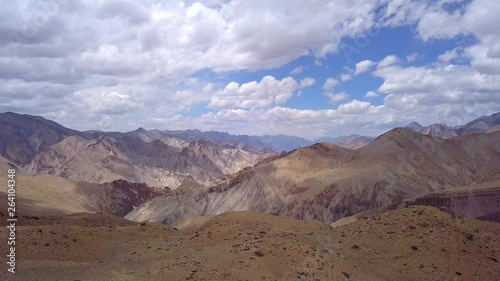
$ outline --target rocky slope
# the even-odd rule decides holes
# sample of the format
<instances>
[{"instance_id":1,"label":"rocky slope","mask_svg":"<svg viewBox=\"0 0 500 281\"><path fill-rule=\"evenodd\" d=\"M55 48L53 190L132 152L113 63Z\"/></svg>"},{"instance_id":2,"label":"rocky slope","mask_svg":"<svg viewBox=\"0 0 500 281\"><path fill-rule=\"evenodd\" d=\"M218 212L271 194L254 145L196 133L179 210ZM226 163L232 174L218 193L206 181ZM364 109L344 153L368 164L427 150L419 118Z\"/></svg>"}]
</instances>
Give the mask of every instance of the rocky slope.
<instances>
[{"instance_id":1,"label":"rocky slope","mask_svg":"<svg viewBox=\"0 0 500 281\"><path fill-rule=\"evenodd\" d=\"M93 132L80 132L68 129L58 124L40 117L3 112L0 116L0 154L12 162L26 169L29 173L53 175L79 181L94 183L104 183L121 179L131 182L144 183L150 186L175 188L184 182L194 181L205 185L226 174L235 172L275 153L268 144L253 142L245 142L234 136L227 139L213 137L214 141L209 139L197 138L174 137L170 134L158 131L148 131L142 128L132 132L124 133L91 131Z\"/></svg>"},{"instance_id":2,"label":"rocky slope","mask_svg":"<svg viewBox=\"0 0 500 281\"><path fill-rule=\"evenodd\" d=\"M424 205L444 208L457 215L491 221L500 222L500 181L497 180L476 185L460 188L433 192L428 194L405 200L403 204L405 206L418 205Z\"/></svg>"},{"instance_id":3,"label":"rocky slope","mask_svg":"<svg viewBox=\"0 0 500 281\"><path fill-rule=\"evenodd\" d=\"M448 138L457 136L461 136L470 134L490 132L498 131L500 127L500 113L495 113L495 114L488 116L481 117L470 122L464 125L450 127L444 124L433 124L425 127L415 122L413 122L405 127L407 128L427 135L429 135L444 138Z\"/></svg>"},{"instance_id":4,"label":"rocky slope","mask_svg":"<svg viewBox=\"0 0 500 281\"><path fill-rule=\"evenodd\" d=\"M22 115L8 112L0 114L0 155L12 161L16 164L22 165L27 163L39 152L49 146L57 143L61 141L65 138L72 135L78 135L85 136L82 133L69 129L49 120L39 117L27 115Z\"/></svg>"},{"instance_id":5,"label":"rocky slope","mask_svg":"<svg viewBox=\"0 0 500 281\"><path fill-rule=\"evenodd\" d=\"M101 184L95 184L73 181L58 177L44 175L30 176L20 168L16 167L16 180L17 184L16 195L17 206L16 210L17 214L32 216L55 215L67 214L83 212L101 212L118 216L123 216L133 210L133 208L151 199L169 191L168 187L159 189L151 188L144 184L132 183L122 180L117 180L109 183ZM14 167L4 158L0 157L0 181L7 183L7 168ZM5 203L7 197L6 188L0 191L0 201ZM5 214L6 204L2 204L2 210Z\"/></svg>"},{"instance_id":6,"label":"rocky slope","mask_svg":"<svg viewBox=\"0 0 500 281\"><path fill-rule=\"evenodd\" d=\"M122 179L133 182L139 182L158 187L168 186L174 188L187 181L195 181L202 184L208 184L215 179L229 173L233 173L247 166L252 165L269 154L256 154L236 148L226 148L206 140L188 142L182 147L173 147L168 145L160 140L149 142L127 136L115 137L105 135L95 139L89 140L76 136L69 137L37 154L26 167L27 171L36 174L46 174L59 176L71 179L95 183L102 183Z\"/></svg>"},{"instance_id":7,"label":"rocky slope","mask_svg":"<svg viewBox=\"0 0 500 281\"><path fill-rule=\"evenodd\" d=\"M391 205L405 199L425 194L430 192L464 186L496 179L500 173L500 133L473 135L447 140L431 137L405 129L394 129L378 138L370 144L355 151L339 147L333 144L323 143L304 148L261 162L253 168L246 169L207 188L185 186L167 195L160 196L140 206L125 217L132 220L171 223L188 216L213 215L231 211L252 211L289 216L298 219L314 219L329 223L359 212Z\"/></svg>"},{"instance_id":8,"label":"rocky slope","mask_svg":"<svg viewBox=\"0 0 500 281\"><path fill-rule=\"evenodd\" d=\"M336 140L334 143L339 146L342 147L355 150L363 147L367 145L372 142L374 138L358 135L354 134L356 135L346 136L348 137L342 137Z\"/></svg>"},{"instance_id":9,"label":"rocky slope","mask_svg":"<svg viewBox=\"0 0 500 281\"><path fill-rule=\"evenodd\" d=\"M133 224L125 220L108 216L82 214L58 217L21 218L18 227L19 245L16 252L22 259L17 268L17 280L224 280L324 280L385 281L408 280L414 281L457 280L500 280L500 224L455 217L431 207L410 207L387 212L380 212L344 226L333 228L316 221L299 221L287 218L247 212L235 212L195 221L186 222L180 231L164 225L148 224ZM6 243L0 243L0 252L7 252ZM5 237L7 228L1 227L0 234Z\"/></svg>"},{"instance_id":10,"label":"rocky slope","mask_svg":"<svg viewBox=\"0 0 500 281\"><path fill-rule=\"evenodd\" d=\"M162 131L155 130L156 133L160 133L164 137L187 141L192 141L209 140L228 148L240 148L255 153L274 153L283 150L279 147L273 145L273 143L269 142L267 138L258 136L238 135L231 135L226 132L210 131L204 132L197 130L180 130L174 131L170 130Z\"/></svg>"}]
</instances>

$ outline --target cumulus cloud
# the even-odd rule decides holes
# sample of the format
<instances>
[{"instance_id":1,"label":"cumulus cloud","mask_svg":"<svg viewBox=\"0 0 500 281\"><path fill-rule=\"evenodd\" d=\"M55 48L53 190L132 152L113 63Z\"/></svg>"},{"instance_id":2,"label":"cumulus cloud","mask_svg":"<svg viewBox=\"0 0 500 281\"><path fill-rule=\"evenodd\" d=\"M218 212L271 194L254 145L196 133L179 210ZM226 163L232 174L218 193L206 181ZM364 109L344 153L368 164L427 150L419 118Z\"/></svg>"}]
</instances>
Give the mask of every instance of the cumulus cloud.
<instances>
[{"instance_id":1,"label":"cumulus cloud","mask_svg":"<svg viewBox=\"0 0 500 281\"><path fill-rule=\"evenodd\" d=\"M345 82L351 80L353 77L352 73L342 73L340 76L341 81Z\"/></svg>"},{"instance_id":2,"label":"cumulus cloud","mask_svg":"<svg viewBox=\"0 0 500 281\"><path fill-rule=\"evenodd\" d=\"M351 101L351 102L344 104L338 106L338 111L342 113L349 114L359 114L367 112L370 108L371 104L368 102L364 102L356 100Z\"/></svg>"},{"instance_id":3,"label":"cumulus cloud","mask_svg":"<svg viewBox=\"0 0 500 281\"><path fill-rule=\"evenodd\" d=\"M470 66L449 64L449 65L439 65L432 67L408 67L392 66L376 70L374 74L384 80L378 91L387 94L384 105L386 108L418 116L424 113L431 122L430 116L435 116L435 120L448 120L453 119L457 123L466 121L483 112L497 112L500 101L500 76L487 76Z\"/></svg>"},{"instance_id":4,"label":"cumulus cloud","mask_svg":"<svg viewBox=\"0 0 500 281\"><path fill-rule=\"evenodd\" d=\"M309 87L315 84L316 83L315 79L314 79L310 77L307 77L303 79L300 82L300 87L303 88Z\"/></svg>"},{"instance_id":5,"label":"cumulus cloud","mask_svg":"<svg viewBox=\"0 0 500 281\"><path fill-rule=\"evenodd\" d=\"M324 83L323 88L326 92L328 92L332 91L334 87L338 84L338 80L334 78L327 78Z\"/></svg>"},{"instance_id":6,"label":"cumulus cloud","mask_svg":"<svg viewBox=\"0 0 500 281\"><path fill-rule=\"evenodd\" d=\"M370 60L363 60L355 65L355 68L354 75L358 75L365 72L369 71L376 63Z\"/></svg>"},{"instance_id":7,"label":"cumulus cloud","mask_svg":"<svg viewBox=\"0 0 500 281\"><path fill-rule=\"evenodd\" d=\"M254 81L241 84L241 85L235 82L228 83L225 88L213 94L208 106L212 108L222 109L237 108L259 108L282 104L290 99L295 91L301 87L297 81L290 77L287 77L281 80L278 80L271 76L265 76L260 82ZM313 82L312 80L305 79L305 84Z\"/></svg>"},{"instance_id":8,"label":"cumulus cloud","mask_svg":"<svg viewBox=\"0 0 500 281\"><path fill-rule=\"evenodd\" d=\"M327 96L330 102L331 103L335 103L339 102L348 98L350 96L345 92L335 93L331 92L327 92L323 94L326 96Z\"/></svg>"},{"instance_id":9,"label":"cumulus cloud","mask_svg":"<svg viewBox=\"0 0 500 281\"><path fill-rule=\"evenodd\" d=\"M25 93L35 93L40 82L45 82L44 91L32 96L32 101L48 100L61 95L69 97L59 102L69 101L64 106L71 107L70 98L76 92L87 93L88 89L123 87L129 90L146 84L148 101L159 108L169 108L168 102L178 102L179 106L189 108L190 104L209 99L213 106L219 106L216 97L212 101L211 94L193 94L197 89L179 90L178 86L188 77L202 70L209 69L216 72L265 69L279 67L302 56L313 56L319 59L338 51L338 44L343 37L359 34L369 29L374 23L374 11L378 3L342 2L331 5L330 1L318 1L312 4L297 0L289 1L210 1L198 2L118 1L114 0L92 1L77 1L34 2L22 4L12 1L3 4L0 14L0 79L5 86L4 93L16 91L9 103L1 105L3 109L17 109ZM236 104L243 107L264 106L270 102L260 99ZM280 95L272 97L274 103L281 103L289 99L291 91L286 90ZM34 105L28 112L35 113L43 112ZM44 112L59 116L58 109ZM304 80L304 87L311 84L313 80ZM299 67L292 72L297 75L303 68Z\"/></svg>"},{"instance_id":10,"label":"cumulus cloud","mask_svg":"<svg viewBox=\"0 0 500 281\"><path fill-rule=\"evenodd\" d=\"M415 61L419 58L419 54L418 53L415 53L411 54L406 57L407 61L408 62L410 63Z\"/></svg>"},{"instance_id":11,"label":"cumulus cloud","mask_svg":"<svg viewBox=\"0 0 500 281\"><path fill-rule=\"evenodd\" d=\"M385 57L385 58L378 62L377 68L382 68L390 66L398 63L399 61L398 57L397 57L394 55L389 55Z\"/></svg>"},{"instance_id":12,"label":"cumulus cloud","mask_svg":"<svg viewBox=\"0 0 500 281\"><path fill-rule=\"evenodd\" d=\"M459 57L459 53L456 47L455 49L447 51L444 53L438 56L438 60L442 62L450 62L450 61Z\"/></svg>"},{"instance_id":13,"label":"cumulus cloud","mask_svg":"<svg viewBox=\"0 0 500 281\"><path fill-rule=\"evenodd\" d=\"M299 67L295 67L290 73L290 74L295 75L302 73L304 71L304 67L302 66L297 66Z\"/></svg>"},{"instance_id":14,"label":"cumulus cloud","mask_svg":"<svg viewBox=\"0 0 500 281\"><path fill-rule=\"evenodd\" d=\"M379 96L380 95L376 92L372 91L368 91L365 95L364 97L367 98L371 98Z\"/></svg>"},{"instance_id":15,"label":"cumulus cloud","mask_svg":"<svg viewBox=\"0 0 500 281\"><path fill-rule=\"evenodd\" d=\"M78 129L98 129L125 130L140 126L212 129L250 134L267 130L272 122L276 132L314 136L333 134L341 129L346 133L353 128L360 128L368 133L377 134L393 126L416 120L423 123L438 121L455 124L498 110L500 86L500 30L497 23L500 5L491 0L452 0L422 1L418 0L332 1L323 0L311 2L295 0L258 1L120 1L114 0L76 1L36 1L24 3L5 1L0 12L0 79L2 83L0 109L41 115ZM343 73L331 72L322 87L313 85L324 78L313 71L304 78L279 77L275 69L306 56L324 67L329 56L339 53L340 42L346 37L357 38L375 27L411 26L416 39L426 43L435 39L474 37L472 43L442 53L435 62L422 66L402 67L423 55L409 54L401 65L397 56L390 55L378 62L364 60L353 66L345 66ZM283 107L294 95L306 86L336 104L349 98L349 93L335 90L340 81L356 80L356 75L372 71L375 77L382 79L382 85L366 93L366 99L384 94L384 104L377 106L356 99L329 110L301 110ZM202 77L206 71L217 77L238 73L260 73L247 80L231 78L220 80ZM209 107L205 115L188 117L181 115L200 104ZM289 73L295 75L304 73L306 66L298 66ZM456 58L468 60L466 64L456 65ZM272 70L275 77L266 75L266 70Z\"/></svg>"},{"instance_id":16,"label":"cumulus cloud","mask_svg":"<svg viewBox=\"0 0 500 281\"><path fill-rule=\"evenodd\" d=\"M337 79L333 78L327 78L323 86L323 96L324 94L328 98L330 103L336 103L348 98L349 96L348 94L344 92L336 93L334 92L334 88L339 82Z\"/></svg>"},{"instance_id":17,"label":"cumulus cloud","mask_svg":"<svg viewBox=\"0 0 500 281\"><path fill-rule=\"evenodd\" d=\"M129 112L137 108L138 104L133 101L129 95L113 91L111 92L100 91L99 89L91 89L84 91L78 91L73 94L70 99L87 110L92 113L98 114L111 115L121 114Z\"/></svg>"}]
</instances>

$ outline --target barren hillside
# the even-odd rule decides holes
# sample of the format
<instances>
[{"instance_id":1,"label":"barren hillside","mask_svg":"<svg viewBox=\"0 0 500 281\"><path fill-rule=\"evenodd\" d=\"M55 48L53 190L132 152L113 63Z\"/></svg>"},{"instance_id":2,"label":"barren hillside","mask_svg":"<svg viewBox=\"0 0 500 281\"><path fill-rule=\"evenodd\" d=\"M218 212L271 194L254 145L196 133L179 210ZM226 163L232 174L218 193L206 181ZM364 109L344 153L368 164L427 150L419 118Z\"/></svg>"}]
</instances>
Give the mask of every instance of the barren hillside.
<instances>
[{"instance_id":1,"label":"barren hillside","mask_svg":"<svg viewBox=\"0 0 500 281\"><path fill-rule=\"evenodd\" d=\"M207 188L182 187L174 192L154 199L137 208L125 217L132 220L170 223L187 216L214 215L231 211L252 211L283 215L299 219L315 219L328 223L362 211L384 207L409 198L435 191L450 189L496 179L500 173L500 133L474 135L446 140L428 136L405 129L395 129L381 136L370 144L356 151L343 148L327 143L323 143L300 149L279 157L264 161L252 168L246 169Z\"/></svg>"},{"instance_id":2,"label":"barren hillside","mask_svg":"<svg viewBox=\"0 0 500 281\"><path fill-rule=\"evenodd\" d=\"M492 281L500 279L500 225L452 216L435 208L425 207L410 207L387 212L377 213L341 227L333 228L316 221L299 221L294 219L247 212L228 213L203 220L186 222L184 230L179 230L163 225L147 224L133 224L122 219L99 215L74 215L67 217L44 217L22 220L18 232L20 244L17 248L22 259L19 263L17 280L93 280L274 280L382 280L386 281L483 280ZM5 244L0 244L0 251L5 252ZM0 232L4 235L7 228L2 228Z\"/></svg>"}]
</instances>

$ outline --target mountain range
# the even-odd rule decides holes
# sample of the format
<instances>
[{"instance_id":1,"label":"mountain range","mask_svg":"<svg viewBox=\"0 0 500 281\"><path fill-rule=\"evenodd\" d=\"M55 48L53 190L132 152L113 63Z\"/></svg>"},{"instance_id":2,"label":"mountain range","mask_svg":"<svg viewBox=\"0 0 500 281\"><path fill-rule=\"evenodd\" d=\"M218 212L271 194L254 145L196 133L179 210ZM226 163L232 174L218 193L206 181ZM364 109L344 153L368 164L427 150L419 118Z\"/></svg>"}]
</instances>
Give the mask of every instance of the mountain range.
<instances>
[{"instance_id":1,"label":"mountain range","mask_svg":"<svg viewBox=\"0 0 500 281\"><path fill-rule=\"evenodd\" d=\"M500 112L492 115L488 116L481 117L470 122L464 125L454 126L450 127L445 124L432 124L425 127L416 122L411 123L404 128L407 128L424 134L443 138L447 138L451 137L477 133L488 133L498 131L500 130Z\"/></svg>"},{"instance_id":2,"label":"mountain range","mask_svg":"<svg viewBox=\"0 0 500 281\"><path fill-rule=\"evenodd\" d=\"M76 131L39 116L24 115L8 112L0 114L0 155L23 168L30 174L47 174L90 183L104 183L122 179L131 182L144 183L152 187L168 187L174 189L184 183L193 181L202 185L209 185L216 179L227 174L232 174L267 157L313 144L315 142L294 136L278 135L257 136L237 135L214 131L204 132L197 130L173 131L147 130L142 128L129 132ZM354 136L334 139L340 145L350 148L358 148L372 140L358 135Z\"/></svg>"},{"instance_id":3,"label":"mountain range","mask_svg":"<svg viewBox=\"0 0 500 281\"><path fill-rule=\"evenodd\" d=\"M135 131L125 133L92 131L81 132L66 128L52 121L39 117L4 112L0 117L0 155L32 174L44 174L58 176L74 180L95 183L105 183L120 179L140 183L144 183L152 187L164 187L175 188L185 182L194 181L201 184L208 184L215 179L229 173L234 173L247 166L252 165L264 158L277 153L269 144L254 142L244 142L237 138L231 138L220 141L198 137L177 137L171 132L164 133L156 130L150 131L141 128Z\"/></svg>"},{"instance_id":4,"label":"mountain range","mask_svg":"<svg viewBox=\"0 0 500 281\"><path fill-rule=\"evenodd\" d=\"M215 215L230 211L251 211L288 216L298 219L308 220L313 219L328 223L363 211L385 207L400 202L405 199L440 190L452 190L456 188L500 179L500 132L453 138L447 140L428 136L406 129L393 129L359 150L349 150L330 143L320 143L257 163L254 167L245 169L235 174L227 176L214 185L207 187L192 185L182 186L171 193L160 196L143 204L130 213L125 217L131 220L161 222L169 224L185 217Z\"/></svg>"},{"instance_id":5,"label":"mountain range","mask_svg":"<svg viewBox=\"0 0 500 281\"><path fill-rule=\"evenodd\" d=\"M231 211L253 211L286 216L304 220L313 219L328 223L365 211L394 205L415 198L413 202L443 205L449 192L459 192L464 199L450 208L457 212L467 209L471 200L458 189L487 184L500 180L498 114L477 119L463 126L452 127L459 136L443 138L421 134L434 132L412 122L407 128L394 129L374 139L357 135L347 137L318 139L322 142L287 151L297 145L310 144L310 141L292 136L236 136L221 132L202 132L197 130L175 131L147 130L142 128L129 132L76 131L40 117L3 112L0 116L0 152L5 166L14 165L22 172L23 180L32 183L22 196L27 203L26 210L31 203L57 213L57 197L65 198L67 204L62 213L88 211L105 212L126 217L131 220L170 223L192 216L209 216ZM498 184L491 184L486 189L470 189L472 193L484 203L475 208L476 217L495 217L498 210L490 205L496 198ZM58 190L49 196L37 198L51 188ZM478 209L482 205L491 207L489 211ZM280 154L279 143L283 149Z\"/></svg>"}]
</instances>

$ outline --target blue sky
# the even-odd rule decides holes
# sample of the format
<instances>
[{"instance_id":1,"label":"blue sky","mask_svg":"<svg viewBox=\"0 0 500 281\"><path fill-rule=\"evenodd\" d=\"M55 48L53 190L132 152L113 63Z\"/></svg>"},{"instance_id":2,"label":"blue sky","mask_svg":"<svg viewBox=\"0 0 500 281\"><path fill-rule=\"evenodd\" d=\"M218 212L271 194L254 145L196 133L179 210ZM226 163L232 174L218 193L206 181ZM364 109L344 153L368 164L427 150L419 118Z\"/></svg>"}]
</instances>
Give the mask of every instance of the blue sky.
<instances>
[{"instance_id":1,"label":"blue sky","mask_svg":"<svg viewBox=\"0 0 500 281\"><path fill-rule=\"evenodd\" d=\"M489 0L442 0L428 1L396 0L314 1L181 1L73 1L51 0L46 2L14 1L5 5L0 23L0 78L2 82L0 110L40 115L76 129L131 130L138 128L219 130L237 134L290 134L312 139L325 136L332 137L356 133L375 136L394 127L417 121L423 124L437 123L460 124L480 116L500 111L500 33L496 19L500 8Z\"/></svg>"}]
</instances>

